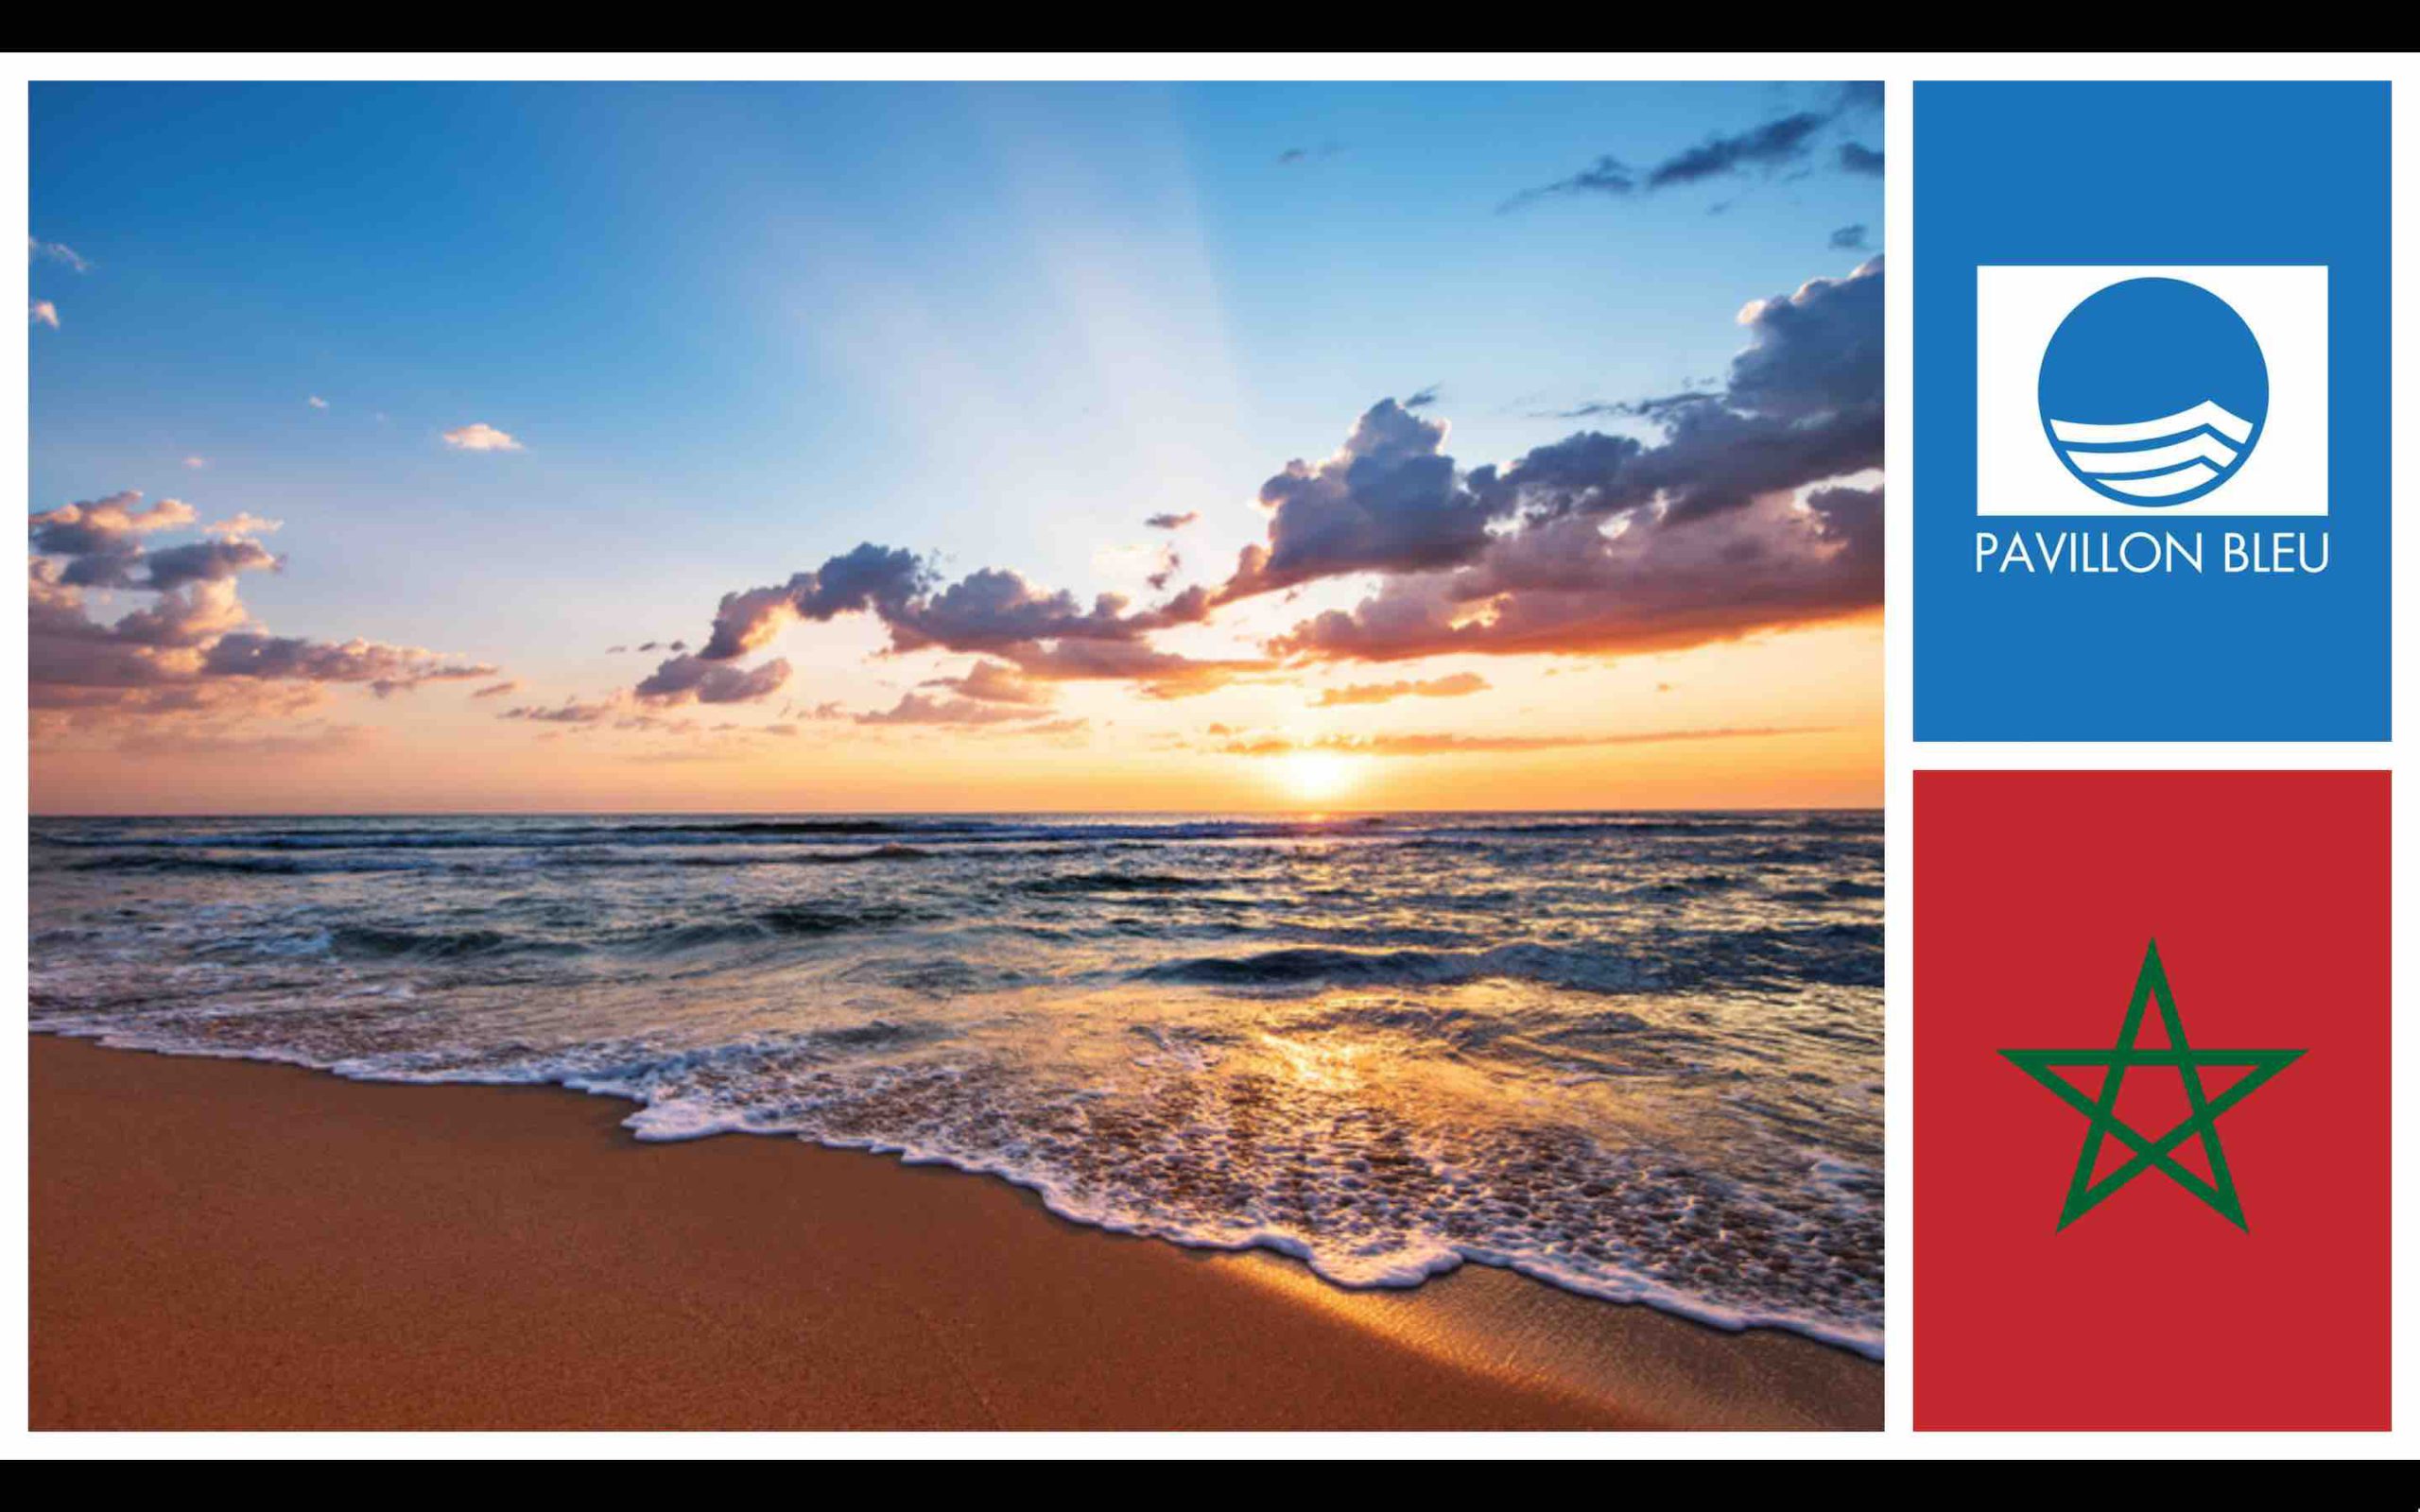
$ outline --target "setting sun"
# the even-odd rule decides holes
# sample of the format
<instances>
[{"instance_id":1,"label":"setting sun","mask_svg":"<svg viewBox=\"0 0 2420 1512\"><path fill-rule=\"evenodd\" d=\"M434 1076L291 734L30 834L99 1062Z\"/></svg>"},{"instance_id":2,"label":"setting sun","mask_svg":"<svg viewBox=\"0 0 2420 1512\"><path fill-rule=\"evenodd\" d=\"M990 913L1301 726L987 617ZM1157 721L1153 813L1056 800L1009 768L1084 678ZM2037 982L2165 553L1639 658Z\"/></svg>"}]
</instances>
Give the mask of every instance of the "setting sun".
<instances>
[{"instance_id":1,"label":"setting sun","mask_svg":"<svg viewBox=\"0 0 2420 1512\"><path fill-rule=\"evenodd\" d=\"M1361 758L1324 750L1304 749L1283 756L1276 765L1280 781L1292 796L1303 800L1322 800L1338 797L1355 787L1361 779L1364 763Z\"/></svg>"}]
</instances>

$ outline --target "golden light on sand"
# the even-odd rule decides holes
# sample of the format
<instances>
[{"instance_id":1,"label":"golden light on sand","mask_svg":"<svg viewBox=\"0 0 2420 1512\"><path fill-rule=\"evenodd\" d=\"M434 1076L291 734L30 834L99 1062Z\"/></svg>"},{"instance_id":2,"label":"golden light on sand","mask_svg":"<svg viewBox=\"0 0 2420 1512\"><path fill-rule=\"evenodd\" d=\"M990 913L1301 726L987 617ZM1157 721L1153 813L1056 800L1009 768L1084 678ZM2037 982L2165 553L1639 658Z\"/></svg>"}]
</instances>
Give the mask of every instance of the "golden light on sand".
<instances>
[{"instance_id":1,"label":"golden light on sand","mask_svg":"<svg viewBox=\"0 0 2420 1512\"><path fill-rule=\"evenodd\" d=\"M1319 801L1337 797L1352 789L1362 777L1363 758L1327 750L1301 749L1278 758L1275 765L1280 782L1294 798L1306 801Z\"/></svg>"}]
</instances>

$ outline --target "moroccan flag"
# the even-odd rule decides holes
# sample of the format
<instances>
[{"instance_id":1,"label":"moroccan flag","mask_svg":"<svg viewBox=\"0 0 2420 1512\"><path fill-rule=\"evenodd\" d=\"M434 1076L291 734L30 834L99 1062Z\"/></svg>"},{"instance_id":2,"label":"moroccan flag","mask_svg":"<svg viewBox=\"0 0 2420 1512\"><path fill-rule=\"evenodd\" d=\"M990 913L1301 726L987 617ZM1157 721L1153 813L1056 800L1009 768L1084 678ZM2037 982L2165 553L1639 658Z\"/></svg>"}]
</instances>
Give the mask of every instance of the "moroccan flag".
<instances>
[{"instance_id":1,"label":"moroccan flag","mask_svg":"<svg viewBox=\"0 0 2420 1512\"><path fill-rule=\"evenodd\" d=\"M1920 1429L2387 1429L2390 1357L2389 777L2381 772L1925 772L1915 776L1914 1247L1911 1264L1915 1425Z\"/></svg>"}]
</instances>

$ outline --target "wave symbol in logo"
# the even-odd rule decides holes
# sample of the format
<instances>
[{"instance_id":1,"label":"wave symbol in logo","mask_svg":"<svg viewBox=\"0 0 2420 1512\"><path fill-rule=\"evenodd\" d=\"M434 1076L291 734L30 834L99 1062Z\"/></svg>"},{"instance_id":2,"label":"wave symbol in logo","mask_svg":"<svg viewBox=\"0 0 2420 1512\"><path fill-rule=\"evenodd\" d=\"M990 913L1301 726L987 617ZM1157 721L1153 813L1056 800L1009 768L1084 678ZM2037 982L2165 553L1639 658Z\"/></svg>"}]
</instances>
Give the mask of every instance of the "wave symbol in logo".
<instances>
[{"instance_id":1,"label":"wave symbol in logo","mask_svg":"<svg viewBox=\"0 0 2420 1512\"><path fill-rule=\"evenodd\" d=\"M2105 286L2077 304L2056 330L2044 354L2039 386L2040 415L2050 443L2071 474L2102 496L2139 507L2181 505L2221 487L2238 471L2256 444L2268 409L2268 369L2256 338L2232 305L2197 284L2172 278L2138 278Z\"/></svg>"}]
</instances>

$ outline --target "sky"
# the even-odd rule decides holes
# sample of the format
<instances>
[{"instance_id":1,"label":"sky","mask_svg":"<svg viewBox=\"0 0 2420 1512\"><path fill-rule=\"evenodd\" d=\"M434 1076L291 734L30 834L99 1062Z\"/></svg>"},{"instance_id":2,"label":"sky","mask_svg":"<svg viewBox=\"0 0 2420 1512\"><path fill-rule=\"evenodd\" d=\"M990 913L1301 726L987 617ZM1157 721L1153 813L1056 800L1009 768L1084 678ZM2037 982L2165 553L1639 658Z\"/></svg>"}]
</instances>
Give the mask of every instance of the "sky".
<instances>
[{"instance_id":1,"label":"sky","mask_svg":"<svg viewBox=\"0 0 2420 1512\"><path fill-rule=\"evenodd\" d=\"M50 813L546 810L1574 808L1867 805L1880 802L1881 123L1878 89L1806 82L1674 85L742 86L36 85L31 101L29 655L33 808Z\"/></svg>"}]
</instances>

